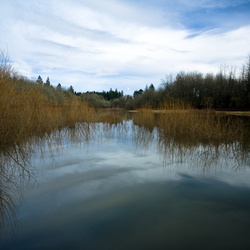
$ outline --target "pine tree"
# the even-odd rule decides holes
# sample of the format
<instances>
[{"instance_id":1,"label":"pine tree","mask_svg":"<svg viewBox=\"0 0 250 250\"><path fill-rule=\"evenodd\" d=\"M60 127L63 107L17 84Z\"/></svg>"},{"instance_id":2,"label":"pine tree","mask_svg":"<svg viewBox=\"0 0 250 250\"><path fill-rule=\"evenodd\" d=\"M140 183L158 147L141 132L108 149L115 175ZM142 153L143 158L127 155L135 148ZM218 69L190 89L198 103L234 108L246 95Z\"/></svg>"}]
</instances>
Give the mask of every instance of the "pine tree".
<instances>
[{"instance_id":1,"label":"pine tree","mask_svg":"<svg viewBox=\"0 0 250 250\"><path fill-rule=\"evenodd\" d=\"M43 80L41 76L39 75L37 80L36 83L41 84L43 84Z\"/></svg>"},{"instance_id":2,"label":"pine tree","mask_svg":"<svg viewBox=\"0 0 250 250\"><path fill-rule=\"evenodd\" d=\"M149 85L149 90L155 91L155 88L153 84L151 83L150 87Z\"/></svg>"},{"instance_id":3,"label":"pine tree","mask_svg":"<svg viewBox=\"0 0 250 250\"><path fill-rule=\"evenodd\" d=\"M50 86L50 80L48 76L45 84L46 86Z\"/></svg>"},{"instance_id":4,"label":"pine tree","mask_svg":"<svg viewBox=\"0 0 250 250\"><path fill-rule=\"evenodd\" d=\"M60 83L59 82L56 88L58 90L62 90L62 87Z\"/></svg>"},{"instance_id":5,"label":"pine tree","mask_svg":"<svg viewBox=\"0 0 250 250\"><path fill-rule=\"evenodd\" d=\"M70 93L75 94L74 87L73 89L72 84L69 88L69 92L72 92Z\"/></svg>"}]
</instances>

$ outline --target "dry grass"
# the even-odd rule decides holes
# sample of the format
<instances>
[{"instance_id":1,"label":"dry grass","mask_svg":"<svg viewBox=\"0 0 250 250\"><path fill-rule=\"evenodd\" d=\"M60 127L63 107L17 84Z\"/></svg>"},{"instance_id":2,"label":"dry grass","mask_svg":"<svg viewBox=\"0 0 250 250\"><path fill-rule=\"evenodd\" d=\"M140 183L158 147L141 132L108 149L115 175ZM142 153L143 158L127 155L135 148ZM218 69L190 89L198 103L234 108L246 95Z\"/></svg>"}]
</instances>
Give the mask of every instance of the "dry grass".
<instances>
[{"instance_id":1,"label":"dry grass","mask_svg":"<svg viewBox=\"0 0 250 250\"><path fill-rule=\"evenodd\" d=\"M228 143L235 140L240 139L243 135L244 130L242 122L236 120L229 117L224 117L218 116L208 111L196 111L192 110L183 114L177 113L169 115L165 115L160 118L158 122L159 126L164 133L178 141L186 141L190 143L194 142L219 144L220 143Z\"/></svg>"},{"instance_id":2,"label":"dry grass","mask_svg":"<svg viewBox=\"0 0 250 250\"><path fill-rule=\"evenodd\" d=\"M249 157L249 146L250 130L248 117L225 116L219 115L212 111L186 110L169 110L160 113L148 110L144 110L134 114L134 124L140 127L133 135L139 147L145 147L151 143L157 137L157 148L163 160L163 164L170 167L174 165L181 167L186 165L182 163L186 161L188 167L192 167L206 171L216 171L222 168L226 168L230 167L234 172L242 168Z\"/></svg>"},{"instance_id":3,"label":"dry grass","mask_svg":"<svg viewBox=\"0 0 250 250\"><path fill-rule=\"evenodd\" d=\"M240 141L244 140L244 136L246 136L246 130L245 124L242 120L235 117L217 115L215 112L206 110L202 111L191 109L185 109L179 110L162 110L158 111L148 110L141 110L137 113L135 113L134 118L135 124L141 126L146 126L151 132L156 125L166 140L173 140L179 143L191 144L204 143L204 144L211 143L213 144L228 143L235 140Z\"/></svg>"},{"instance_id":4,"label":"dry grass","mask_svg":"<svg viewBox=\"0 0 250 250\"><path fill-rule=\"evenodd\" d=\"M175 111L180 110L178 111L190 110L192 109L191 105L187 103L180 100L172 100L170 101L166 101L161 105L160 110L165 111Z\"/></svg>"},{"instance_id":5,"label":"dry grass","mask_svg":"<svg viewBox=\"0 0 250 250\"><path fill-rule=\"evenodd\" d=\"M34 87L24 91L17 90L13 82L6 77L2 77L0 80L0 150L14 144L19 143L31 136L45 133L64 126L69 126L78 121L88 120L94 111L85 104L85 103L77 99L77 97L73 95L65 100L65 102L61 105L51 105L48 99L44 94L40 92Z\"/></svg>"}]
</instances>

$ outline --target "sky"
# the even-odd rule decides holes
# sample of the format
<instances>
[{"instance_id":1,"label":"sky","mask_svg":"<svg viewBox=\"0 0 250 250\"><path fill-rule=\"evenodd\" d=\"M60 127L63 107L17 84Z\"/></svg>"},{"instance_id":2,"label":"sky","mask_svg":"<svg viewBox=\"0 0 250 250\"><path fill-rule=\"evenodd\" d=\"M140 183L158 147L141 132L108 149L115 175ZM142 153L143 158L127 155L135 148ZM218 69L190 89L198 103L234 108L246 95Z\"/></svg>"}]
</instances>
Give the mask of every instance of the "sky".
<instances>
[{"instance_id":1,"label":"sky","mask_svg":"<svg viewBox=\"0 0 250 250\"><path fill-rule=\"evenodd\" d=\"M67 89L71 84L76 92L97 91L108 91L114 89L123 90L125 94L132 94L136 90L143 89L153 83L157 89L168 74L176 74L181 71L189 72L196 71L203 73L217 73L221 67L229 67L239 70L245 62L250 53L250 0L105 0L0 0L0 50L7 53L14 70L35 81L40 74L44 81L49 77L52 85L56 86L59 83Z\"/></svg>"}]
</instances>

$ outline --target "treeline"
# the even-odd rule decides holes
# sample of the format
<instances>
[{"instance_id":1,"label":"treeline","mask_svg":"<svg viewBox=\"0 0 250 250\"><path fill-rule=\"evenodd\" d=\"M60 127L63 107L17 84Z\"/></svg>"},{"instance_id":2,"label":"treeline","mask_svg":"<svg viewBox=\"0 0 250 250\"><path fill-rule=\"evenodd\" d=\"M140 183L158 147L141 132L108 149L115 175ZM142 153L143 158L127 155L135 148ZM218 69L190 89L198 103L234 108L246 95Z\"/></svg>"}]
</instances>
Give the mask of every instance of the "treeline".
<instances>
[{"instance_id":1,"label":"treeline","mask_svg":"<svg viewBox=\"0 0 250 250\"><path fill-rule=\"evenodd\" d=\"M113 90L112 91L112 87L109 91L96 92L96 91L91 92L87 91L86 94L96 94L103 97L104 99L109 101L115 99L119 98L123 96L123 91L118 91L117 89ZM82 93L77 93L75 94L79 95Z\"/></svg>"},{"instance_id":2,"label":"treeline","mask_svg":"<svg viewBox=\"0 0 250 250\"><path fill-rule=\"evenodd\" d=\"M210 74L203 75L203 74L196 72L186 73L182 72L178 74L173 82L168 81L164 84L164 88L161 90L162 98L165 99L174 99L181 100L196 108L230 109L250 109L250 57L248 63L243 66L243 70L237 77L235 71L231 70L220 70L216 75Z\"/></svg>"},{"instance_id":3,"label":"treeline","mask_svg":"<svg viewBox=\"0 0 250 250\"><path fill-rule=\"evenodd\" d=\"M169 76L162 84L158 90L155 90L153 84L148 88L134 92L133 105L134 108L140 108L144 107L153 108L158 108L171 107L171 104L178 103L200 109L206 108L217 109L239 109L243 110L250 109L250 56L249 56L242 68L241 72L237 74L235 70L225 68L220 70L217 74L204 74L197 72L191 72L187 73L183 72L178 73L175 77Z\"/></svg>"},{"instance_id":4,"label":"treeline","mask_svg":"<svg viewBox=\"0 0 250 250\"><path fill-rule=\"evenodd\" d=\"M24 103L30 100L30 106L39 105L50 107L74 107L109 108L122 108L127 109L150 108L155 109L164 108L168 108L189 107L201 109L205 108L216 109L250 109L250 55L247 59L240 72L226 68L219 70L217 74L204 74L197 72L180 72L174 77L169 75L157 89L151 84L143 89L135 90L132 96L128 95L124 95L123 91L113 90L98 92L76 92L72 86L68 88L63 88L60 83L55 87L51 85L49 77L44 82L40 75L36 81L32 81L14 72L3 53L0 56L0 85L1 94L0 99L1 110L9 100L8 106L15 107L19 106L18 100L17 96L24 98L26 95ZM13 98L10 97L13 93Z\"/></svg>"},{"instance_id":5,"label":"treeline","mask_svg":"<svg viewBox=\"0 0 250 250\"><path fill-rule=\"evenodd\" d=\"M105 108L109 107L131 109L145 108L160 109L164 108L169 109L182 108L189 107L201 109L218 109L245 110L250 109L250 55L247 59L240 72L225 67L219 70L217 74L207 73L206 75L199 72L180 72L174 77L171 75L164 80L157 90L152 83L144 89L141 89L134 91L133 96L125 95L121 92L111 90L107 92L97 92L75 93L82 99L89 103L92 107L99 108Z\"/></svg>"},{"instance_id":6,"label":"treeline","mask_svg":"<svg viewBox=\"0 0 250 250\"><path fill-rule=\"evenodd\" d=\"M109 91L105 91L99 92L94 91L92 92L88 91L85 93L78 92L77 94L76 92L74 93L82 99L80 100L83 100L87 102L91 107L98 108L102 108L119 107L123 106L124 108L124 105L121 105L120 101L123 97L124 96L123 91L118 91L117 89L113 90L112 91L112 87ZM118 101L118 105L117 103Z\"/></svg>"}]
</instances>

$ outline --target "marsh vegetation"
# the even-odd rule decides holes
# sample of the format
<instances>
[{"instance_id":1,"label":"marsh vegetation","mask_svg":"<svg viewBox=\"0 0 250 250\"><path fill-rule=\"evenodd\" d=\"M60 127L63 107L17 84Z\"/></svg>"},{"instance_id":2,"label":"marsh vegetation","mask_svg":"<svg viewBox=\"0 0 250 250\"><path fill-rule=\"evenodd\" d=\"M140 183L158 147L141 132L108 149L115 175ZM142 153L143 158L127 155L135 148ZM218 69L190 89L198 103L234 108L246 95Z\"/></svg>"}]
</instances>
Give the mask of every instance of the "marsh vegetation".
<instances>
[{"instance_id":1,"label":"marsh vegetation","mask_svg":"<svg viewBox=\"0 0 250 250\"><path fill-rule=\"evenodd\" d=\"M222 70L215 76L209 74L205 76L199 73L189 73L181 72L174 77L168 77L157 91L152 84L144 90L135 91L133 96L124 96L123 91L113 90L98 92L89 92L85 93L75 92L71 85L67 90L59 84L55 87L50 84L49 76L44 83L40 75L35 82L15 72L10 63L7 56L2 51L0 54L0 108L0 150L5 149L10 145L18 144L26 138L34 135L41 136L56 129L72 125L76 122L90 121L95 114L98 108L108 108L113 107L118 108L135 109L146 110L144 109L173 110L177 113L181 109L181 115L176 114L179 120L182 120L182 128L177 131L191 129L197 133L202 127L192 124L195 126L187 126L192 118L194 109L201 108L241 109L245 110L250 108L250 56L243 66L242 71L237 78L235 71Z\"/></svg>"},{"instance_id":2,"label":"marsh vegetation","mask_svg":"<svg viewBox=\"0 0 250 250\"><path fill-rule=\"evenodd\" d=\"M99 226L98 222L112 216L111 221L115 226L116 217L110 215L109 208L118 216L120 228L126 225L124 207L134 216L132 207L136 204L137 213L134 228L139 228L133 235L140 235L145 227L142 216L151 218L151 210L162 215L156 221L164 220L169 217L163 210L153 207L155 199L168 210L162 183L169 183L165 186L174 194L169 179L165 178L162 172L178 174L187 182L199 186L196 181L189 181L196 176L218 176L226 183L225 174L230 176L231 182L238 173L242 173L248 179L250 162L250 134L249 117L228 115L206 108L221 107L211 97L198 89L206 83L207 77L181 73L174 81L169 82L157 91L153 85L143 91L137 91L133 97L125 97L122 92L111 90L105 93L75 93L72 87L66 90L60 85L54 87L50 85L49 79L44 83L40 76L36 82L31 81L14 72L6 58L2 53L0 72L0 221L0 234L2 235L11 228L27 231L29 236L33 234L38 240L35 244L30 237L14 235L14 241L8 242L13 248L22 241L24 246L33 247L38 244L40 239L50 238L50 223L58 234L56 246L61 246L65 243L60 234L70 233L65 228L71 228L78 238L73 245L79 247L87 241L89 246L101 244L104 239L96 244L96 238L101 232L95 227L92 239L81 235L92 230L90 225L94 223ZM21 218L18 212L23 200L30 191L30 187L34 187L36 200L34 208L23 208L36 214L35 210L44 209L37 218L23 217L32 221L20 229L17 221ZM233 78L232 87L243 83L245 97L244 106L235 105L234 108L247 108L249 104L247 98L249 79L246 73L248 68L244 66L244 74L237 80L232 76L222 74L223 84ZM181 95L174 97L177 89L183 90L182 84L190 88L197 99L186 99ZM36 186L37 178L44 171L49 177L41 182L42 191ZM152 242L156 239L163 243L164 235L156 234L149 235L142 234L143 239L153 237ZM249 187L245 179L240 177L238 182L246 184L246 189L238 191L244 198L249 192ZM236 228L241 228L242 224L234 212L234 206L231 211ZM106 232L117 236L117 243L123 233L129 234L128 225L118 236L112 229ZM244 212L243 216L246 220L244 226L250 224L247 220L249 213L248 203L242 208ZM121 107L137 109L136 112L128 112L124 109L98 109L102 107ZM240 235L236 235L236 241L244 246L249 244L243 231L244 244ZM166 230L171 233L164 223L154 225L159 232ZM41 204L44 195L46 199L55 194L50 205L47 201ZM209 79L217 86L218 76ZM232 97L226 107L232 107L232 100L240 101ZM50 218L51 223L40 215L44 213ZM58 169L54 178L49 170ZM176 214L177 225L182 224L179 220L180 214ZM146 226L150 228L154 221L148 220ZM151 204L144 208L139 204L138 199L143 204ZM56 197L60 197L56 204L52 201ZM237 205L238 201L235 196L231 197ZM184 198L180 197L181 202L185 208ZM42 224L45 228L39 228L38 220ZM194 93L194 82L198 90ZM210 227L217 232L216 225ZM220 190L221 184L214 183ZM194 78L200 79L200 86ZM210 181L204 181L210 188ZM58 223L59 218L66 218ZM113 242L106 243L112 246ZM187 173L190 177L186 180ZM188 86L184 82L188 80Z\"/></svg>"}]
</instances>

